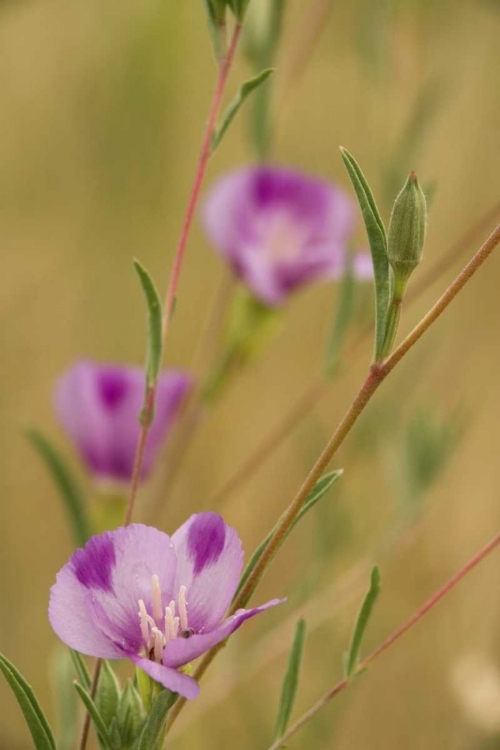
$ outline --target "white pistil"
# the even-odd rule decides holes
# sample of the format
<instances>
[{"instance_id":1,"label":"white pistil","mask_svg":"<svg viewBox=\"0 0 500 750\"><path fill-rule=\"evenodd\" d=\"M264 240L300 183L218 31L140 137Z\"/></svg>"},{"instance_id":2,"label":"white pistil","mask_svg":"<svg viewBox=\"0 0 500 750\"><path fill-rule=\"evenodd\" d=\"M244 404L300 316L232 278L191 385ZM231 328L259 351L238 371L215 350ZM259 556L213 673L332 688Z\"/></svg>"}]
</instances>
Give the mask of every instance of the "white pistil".
<instances>
[{"instance_id":1,"label":"white pistil","mask_svg":"<svg viewBox=\"0 0 500 750\"><path fill-rule=\"evenodd\" d=\"M153 574L152 579L152 604L153 616L156 621L161 621L163 613L162 601L161 594L160 583L158 575Z\"/></svg>"},{"instance_id":2,"label":"white pistil","mask_svg":"<svg viewBox=\"0 0 500 750\"><path fill-rule=\"evenodd\" d=\"M158 663L162 663L163 659L163 648L165 644L164 634L155 626L151 631L153 637L154 645L154 660Z\"/></svg>"},{"instance_id":3,"label":"white pistil","mask_svg":"<svg viewBox=\"0 0 500 750\"><path fill-rule=\"evenodd\" d=\"M188 629L187 607L186 596L186 586L182 585L180 587L178 600L179 614L180 626L181 632L187 631Z\"/></svg>"}]
</instances>

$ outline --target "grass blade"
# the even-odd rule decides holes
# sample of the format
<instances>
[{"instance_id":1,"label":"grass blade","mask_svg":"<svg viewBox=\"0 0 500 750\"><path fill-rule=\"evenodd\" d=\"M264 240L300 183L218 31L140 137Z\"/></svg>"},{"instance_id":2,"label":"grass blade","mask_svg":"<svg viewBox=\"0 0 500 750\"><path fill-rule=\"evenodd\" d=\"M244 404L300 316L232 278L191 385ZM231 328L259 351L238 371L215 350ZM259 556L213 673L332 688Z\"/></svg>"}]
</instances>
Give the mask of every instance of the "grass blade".
<instances>
[{"instance_id":1,"label":"grass blade","mask_svg":"<svg viewBox=\"0 0 500 750\"><path fill-rule=\"evenodd\" d=\"M284 678L282 688L279 708L275 731L275 740L281 738L286 731L293 707L297 690L306 632L306 620L300 619L297 624L289 655L287 667Z\"/></svg>"},{"instance_id":2,"label":"grass blade","mask_svg":"<svg viewBox=\"0 0 500 750\"><path fill-rule=\"evenodd\" d=\"M345 675L349 679L355 675L357 669L359 653L363 637L380 590L381 581L379 568L374 566L371 573L370 587L364 599L357 618L345 664Z\"/></svg>"},{"instance_id":3,"label":"grass blade","mask_svg":"<svg viewBox=\"0 0 500 750\"><path fill-rule=\"evenodd\" d=\"M88 520L86 502L82 492L76 480L59 452L52 444L45 435L35 428L29 428L26 433L29 440L40 456L48 469L58 489L72 527L74 540L78 546L84 546L92 533L89 518Z\"/></svg>"},{"instance_id":4,"label":"grass blade","mask_svg":"<svg viewBox=\"0 0 500 750\"><path fill-rule=\"evenodd\" d=\"M33 739L36 750L56 750L55 741L51 729L34 693L32 688L13 664L4 656L0 654L0 668L13 692L23 713Z\"/></svg>"}]
</instances>

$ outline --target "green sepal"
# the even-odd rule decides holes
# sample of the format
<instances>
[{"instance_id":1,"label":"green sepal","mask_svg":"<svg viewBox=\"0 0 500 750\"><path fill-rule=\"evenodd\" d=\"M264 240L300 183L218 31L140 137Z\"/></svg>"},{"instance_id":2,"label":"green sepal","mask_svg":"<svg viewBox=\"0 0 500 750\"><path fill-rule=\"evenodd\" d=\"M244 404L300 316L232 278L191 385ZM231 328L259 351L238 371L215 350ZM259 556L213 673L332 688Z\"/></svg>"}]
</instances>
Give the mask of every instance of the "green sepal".
<instances>
[{"instance_id":1,"label":"green sepal","mask_svg":"<svg viewBox=\"0 0 500 750\"><path fill-rule=\"evenodd\" d=\"M280 311L265 304L245 289L239 289L234 297L232 308L229 314L229 321L222 352L202 391L201 399L206 403L212 402L219 397L233 375L240 369L256 359L275 333L283 318Z\"/></svg>"},{"instance_id":2,"label":"green sepal","mask_svg":"<svg viewBox=\"0 0 500 750\"><path fill-rule=\"evenodd\" d=\"M226 25L225 21L226 9L226 0L204 0L204 4L206 12L208 25L214 51L217 60L222 60L225 54L226 46Z\"/></svg>"},{"instance_id":3,"label":"green sepal","mask_svg":"<svg viewBox=\"0 0 500 750\"><path fill-rule=\"evenodd\" d=\"M92 721L101 746L102 750L119 750L119 745L114 744L104 720L87 690L86 690L76 681L73 682L74 687L82 701Z\"/></svg>"},{"instance_id":4,"label":"green sepal","mask_svg":"<svg viewBox=\"0 0 500 750\"><path fill-rule=\"evenodd\" d=\"M376 318L375 331L374 361L379 361L385 338L386 322L390 293L390 273L387 252L387 235L372 192L359 166L352 155L346 149L340 148L342 157L358 199L367 232L371 252L374 273Z\"/></svg>"},{"instance_id":5,"label":"green sepal","mask_svg":"<svg viewBox=\"0 0 500 750\"><path fill-rule=\"evenodd\" d=\"M95 704L107 728L109 728L113 719L117 714L121 696L121 688L117 677L108 661L103 660L99 676L98 685L95 697Z\"/></svg>"},{"instance_id":6,"label":"green sepal","mask_svg":"<svg viewBox=\"0 0 500 750\"><path fill-rule=\"evenodd\" d=\"M165 689L158 696L153 705L140 736L135 750L159 750L163 738L168 712L175 702L178 696L178 694Z\"/></svg>"},{"instance_id":7,"label":"green sepal","mask_svg":"<svg viewBox=\"0 0 500 750\"><path fill-rule=\"evenodd\" d=\"M274 739L278 740L285 734L292 711L298 686L300 670L305 639L306 627L306 620L300 619L297 624L294 635L288 659L287 667L283 681Z\"/></svg>"},{"instance_id":8,"label":"green sepal","mask_svg":"<svg viewBox=\"0 0 500 750\"><path fill-rule=\"evenodd\" d=\"M119 734L121 738L123 750L132 748L140 733L145 722L145 713L143 704L140 695L131 681L126 683L122 694L117 713L117 726Z\"/></svg>"},{"instance_id":9,"label":"green sepal","mask_svg":"<svg viewBox=\"0 0 500 750\"><path fill-rule=\"evenodd\" d=\"M53 734L48 722L40 706L32 688L17 669L4 655L0 654L0 668L13 692L23 713L34 743L36 750L56 750L56 746Z\"/></svg>"},{"instance_id":10,"label":"green sepal","mask_svg":"<svg viewBox=\"0 0 500 750\"><path fill-rule=\"evenodd\" d=\"M375 566L371 570L370 587L365 596L356 621L347 655L345 661L345 678L350 679L357 673L359 653L363 637L377 599L380 592L381 582L379 567Z\"/></svg>"},{"instance_id":11,"label":"green sepal","mask_svg":"<svg viewBox=\"0 0 500 750\"><path fill-rule=\"evenodd\" d=\"M79 682L84 688L88 690L91 684L91 677L86 665L81 655L76 651L70 648L69 651Z\"/></svg>"},{"instance_id":12,"label":"green sepal","mask_svg":"<svg viewBox=\"0 0 500 750\"><path fill-rule=\"evenodd\" d=\"M155 386L161 366L163 350L162 327L162 304L157 290L151 277L147 271L136 258L134 261L134 267L139 277L145 297L148 309L148 343L146 363L146 367L147 387Z\"/></svg>"},{"instance_id":13,"label":"green sepal","mask_svg":"<svg viewBox=\"0 0 500 750\"><path fill-rule=\"evenodd\" d=\"M153 703L155 691L154 689L155 683L146 672L138 667L135 668L135 678L138 690L142 700L143 705L147 714L150 713Z\"/></svg>"},{"instance_id":14,"label":"green sepal","mask_svg":"<svg viewBox=\"0 0 500 750\"><path fill-rule=\"evenodd\" d=\"M87 512L87 505L83 494L77 481L68 467L65 460L51 442L42 432L35 428L28 428L26 432L27 438L36 450L48 469L58 490L72 528L74 541L79 546L84 546L92 534L91 526Z\"/></svg>"},{"instance_id":15,"label":"green sepal","mask_svg":"<svg viewBox=\"0 0 500 750\"><path fill-rule=\"evenodd\" d=\"M328 473L320 478L309 494L297 517L280 543L280 547L291 532L304 516L321 498L343 473L342 469ZM252 555L243 572L235 594L233 600L237 597L262 555L266 547L274 532L274 528L266 537L257 548ZM241 605L246 606L246 602Z\"/></svg>"},{"instance_id":16,"label":"green sepal","mask_svg":"<svg viewBox=\"0 0 500 750\"><path fill-rule=\"evenodd\" d=\"M248 80L242 84L233 100L229 104L223 115L220 123L216 128L213 133L211 141L211 149L212 153L217 149L229 126L246 99L257 88L274 72L274 68L267 68Z\"/></svg>"},{"instance_id":17,"label":"green sepal","mask_svg":"<svg viewBox=\"0 0 500 750\"><path fill-rule=\"evenodd\" d=\"M237 21L241 22L243 19L250 0L226 0L227 4L231 9Z\"/></svg>"}]
</instances>

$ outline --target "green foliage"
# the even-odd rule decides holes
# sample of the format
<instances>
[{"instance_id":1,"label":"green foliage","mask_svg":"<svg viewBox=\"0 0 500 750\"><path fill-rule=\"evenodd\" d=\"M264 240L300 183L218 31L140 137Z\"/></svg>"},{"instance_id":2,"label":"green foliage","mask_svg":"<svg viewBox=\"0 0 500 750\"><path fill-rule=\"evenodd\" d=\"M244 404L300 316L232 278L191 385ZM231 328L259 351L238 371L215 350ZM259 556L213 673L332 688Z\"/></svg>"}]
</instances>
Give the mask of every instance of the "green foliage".
<instances>
[{"instance_id":1,"label":"green foliage","mask_svg":"<svg viewBox=\"0 0 500 750\"><path fill-rule=\"evenodd\" d=\"M0 668L13 692L23 713L34 743L36 750L56 750L56 746L52 731L44 714L36 698L34 691L14 665L4 656L0 654Z\"/></svg>"},{"instance_id":2,"label":"green foliage","mask_svg":"<svg viewBox=\"0 0 500 750\"><path fill-rule=\"evenodd\" d=\"M379 361L384 344L386 329L386 323L390 292L390 284L389 265L387 255L387 239L386 232L371 190L359 166L352 155L345 149L341 148L341 154L358 199L367 232L373 262L375 289L376 327L375 334L374 361Z\"/></svg>"},{"instance_id":3,"label":"green foliage","mask_svg":"<svg viewBox=\"0 0 500 750\"><path fill-rule=\"evenodd\" d=\"M117 714L121 696L121 688L117 677L108 661L103 660L101 667L95 699L96 706L106 726L110 727L113 719Z\"/></svg>"},{"instance_id":4,"label":"green foliage","mask_svg":"<svg viewBox=\"0 0 500 750\"><path fill-rule=\"evenodd\" d=\"M462 433L462 427L455 415L445 418L421 409L409 422L403 444L404 451L403 462L406 484L409 498L413 507L418 507L422 497L437 479L454 451Z\"/></svg>"},{"instance_id":5,"label":"green foliage","mask_svg":"<svg viewBox=\"0 0 500 750\"><path fill-rule=\"evenodd\" d=\"M395 200L389 224L387 250L387 257L394 273L394 295L401 299L405 291L408 280L411 274L421 261L427 225L427 213L426 200L415 173L412 172Z\"/></svg>"},{"instance_id":6,"label":"green foliage","mask_svg":"<svg viewBox=\"0 0 500 750\"><path fill-rule=\"evenodd\" d=\"M206 12L208 25L216 58L220 61L223 57L225 52L225 26L226 4L226 0L204 0L204 4Z\"/></svg>"},{"instance_id":7,"label":"green foliage","mask_svg":"<svg viewBox=\"0 0 500 750\"><path fill-rule=\"evenodd\" d=\"M337 470L329 473L322 477L316 484L308 496L299 514L285 536L281 541L280 547L288 537L291 532L304 516L323 496L327 491L338 479L343 474L343 470ZM244 570L234 597L236 598L248 579L253 570L260 559L270 540L274 532L274 528L266 537L257 548L252 555Z\"/></svg>"},{"instance_id":8,"label":"green foliage","mask_svg":"<svg viewBox=\"0 0 500 750\"><path fill-rule=\"evenodd\" d=\"M374 566L371 573L370 587L364 599L355 624L348 653L346 657L345 666L345 675L349 680L355 675L358 667L359 653L364 634L380 591L381 582L379 568Z\"/></svg>"},{"instance_id":9,"label":"green foliage","mask_svg":"<svg viewBox=\"0 0 500 750\"><path fill-rule=\"evenodd\" d=\"M51 664L51 675L57 713L57 750L74 750L77 735L78 721L78 703L76 694L68 688L73 678L73 667L71 655L67 649L61 646L57 650Z\"/></svg>"},{"instance_id":10,"label":"green foliage","mask_svg":"<svg viewBox=\"0 0 500 750\"><path fill-rule=\"evenodd\" d=\"M254 71L270 68L274 65L281 35L285 5L285 0L268 0L263 4L251 4L244 28L244 48ZM271 109L272 87L272 82L270 81L259 88L254 97L252 103L250 123L250 139L260 159L268 158L271 145L272 135Z\"/></svg>"},{"instance_id":11,"label":"green foliage","mask_svg":"<svg viewBox=\"0 0 500 750\"><path fill-rule=\"evenodd\" d=\"M120 699L116 717L116 728L121 740L121 749L126 750L133 747L138 737L145 722L145 713L141 697L133 684L130 680L126 684Z\"/></svg>"},{"instance_id":12,"label":"green foliage","mask_svg":"<svg viewBox=\"0 0 500 750\"><path fill-rule=\"evenodd\" d=\"M278 714L275 731L275 740L283 736L287 728L293 707L297 690L306 632L306 620L300 619L297 624L294 635L282 687Z\"/></svg>"},{"instance_id":13,"label":"green foliage","mask_svg":"<svg viewBox=\"0 0 500 750\"><path fill-rule=\"evenodd\" d=\"M47 467L58 490L72 528L75 542L78 546L84 546L92 533L87 513L86 501L77 482L62 456L45 435L35 428L29 428L26 433L29 440Z\"/></svg>"},{"instance_id":14,"label":"green foliage","mask_svg":"<svg viewBox=\"0 0 500 750\"><path fill-rule=\"evenodd\" d=\"M175 702L178 696L177 693L173 693L168 690L163 690L157 698L147 719L136 747L136 750L159 750L163 738L164 730L168 712Z\"/></svg>"},{"instance_id":15,"label":"green foliage","mask_svg":"<svg viewBox=\"0 0 500 750\"><path fill-rule=\"evenodd\" d=\"M267 68L245 82L241 86L236 95L227 108L223 115L220 123L214 131L211 142L211 151L214 152L219 145L227 130L232 121L248 96L255 90L274 72L274 68Z\"/></svg>"},{"instance_id":16,"label":"green foliage","mask_svg":"<svg viewBox=\"0 0 500 750\"><path fill-rule=\"evenodd\" d=\"M90 716L100 743L101 750L119 750L120 744L112 738L104 720L91 697L89 692L82 687L78 682L74 681L73 684L87 711Z\"/></svg>"},{"instance_id":17,"label":"green foliage","mask_svg":"<svg viewBox=\"0 0 500 750\"><path fill-rule=\"evenodd\" d=\"M161 367L163 351L162 328L162 306L159 295L150 275L138 260L134 260L134 266L140 280L146 300L148 311L148 346L146 364L147 382L147 386L150 387L155 385Z\"/></svg>"},{"instance_id":18,"label":"green foliage","mask_svg":"<svg viewBox=\"0 0 500 750\"><path fill-rule=\"evenodd\" d=\"M76 651L69 649L69 651L77 676L80 683L84 688L88 690L91 684L91 677L83 659L81 655Z\"/></svg>"}]
</instances>

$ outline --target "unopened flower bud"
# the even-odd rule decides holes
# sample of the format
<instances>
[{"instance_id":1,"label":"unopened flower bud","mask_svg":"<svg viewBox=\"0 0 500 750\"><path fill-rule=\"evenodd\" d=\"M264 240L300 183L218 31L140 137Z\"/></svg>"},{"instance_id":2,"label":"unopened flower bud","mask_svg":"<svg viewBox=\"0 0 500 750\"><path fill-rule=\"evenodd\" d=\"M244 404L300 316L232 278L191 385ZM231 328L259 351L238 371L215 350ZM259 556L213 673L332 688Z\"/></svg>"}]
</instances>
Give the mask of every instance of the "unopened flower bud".
<instances>
[{"instance_id":1,"label":"unopened flower bud","mask_svg":"<svg viewBox=\"0 0 500 750\"><path fill-rule=\"evenodd\" d=\"M394 290L396 295L402 297L411 274L420 261L422 256L425 237L427 219L426 200L415 173L411 172L406 183L395 201L390 220L388 235L388 258L394 273Z\"/></svg>"}]
</instances>

